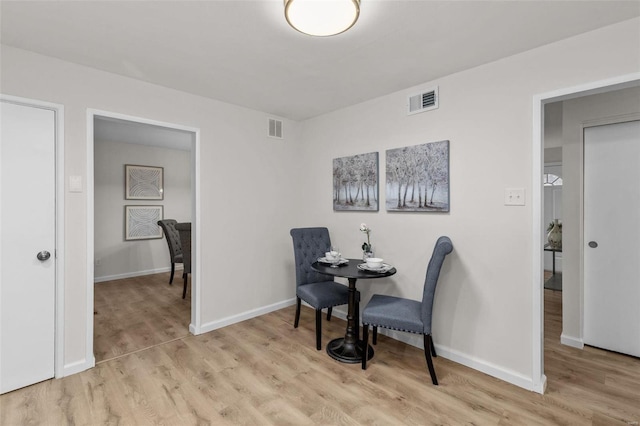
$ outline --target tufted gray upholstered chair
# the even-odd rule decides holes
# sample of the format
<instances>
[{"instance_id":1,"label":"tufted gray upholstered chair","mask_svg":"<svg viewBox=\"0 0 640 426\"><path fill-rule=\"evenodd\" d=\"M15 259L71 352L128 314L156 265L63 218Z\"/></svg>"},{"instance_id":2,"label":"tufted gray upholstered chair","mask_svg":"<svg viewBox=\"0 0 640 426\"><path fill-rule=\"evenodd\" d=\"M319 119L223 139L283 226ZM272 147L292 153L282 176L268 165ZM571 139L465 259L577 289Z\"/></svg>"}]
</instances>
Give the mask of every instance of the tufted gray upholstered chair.
<instances>
[{"instance_id":1,"label":"tufted gray upholstered chair","mask_svg":"<svg viewBox=\"0 0 640 426\"><path fill-rule=\"evenodd\" d=\"M183 258L179 232L175 228L176 220L172 219L164 219L157 222L158 225L163 229L169 249L171 265L171 272L169 284L172 284L175 270L175 263L183 263Z\"/></svg>"},{"instance_id":2,"label":"tufted gray upholstered chair","mask_svg":"<svg viewBox=\"0 0 640 426\"><path fill-rule=\"evenodd\" d=\"M435 291L441 268L445 258L454 249L451 240L445 236L441 236L436 242L433 253L428 265L424 285L422 302L418 301L385 295L374 295L363 311L362 315L364 348L368 343L369 325L373 325L373 344L377 344L377 328L381 327L424 335L424 349L427 365L434 385L438 385L437 379L431 356L437 357L431 333L432 317L432 311ZM362 358L362 369L366 369L367 357Z\"/></svg>"},{"instance_id":3,"label":"tufted gray upholstered chair","mask_svg":"<svg viewBox=\"0 0 640 426\"><path fill-rule=\"evenodd\" d=\"M348 303L348 288L344 285L334 282L333 277L321 274L310 267L319 258L324 256L325 252L329 250L331 243L328 229L324 227L316 227L312 228L295 228L290 231L293 241L296 275L296 292L297 304L294 324L294 328L298 327L300 315L301 299L316 309L316 349L321 350L321 309L328 308L327 320L331 320L332 307ZM356 314L358 314L359 307L360 293L356 292Z\"/></svg>"},{"instance_id":4,"label":"tufted gray upholstered chair","mask_svg":"<svg viewBox=\"0 0 640 426\"><path fill-rule=\"evenodd\" d=\"M176 230L179 232L183 255L183 263L184 267L183 272L184 285L182 298L185 299L187 290L188 274L191 273L191 223L177 223L175 226Z\"/></svg>"}]
</instances>

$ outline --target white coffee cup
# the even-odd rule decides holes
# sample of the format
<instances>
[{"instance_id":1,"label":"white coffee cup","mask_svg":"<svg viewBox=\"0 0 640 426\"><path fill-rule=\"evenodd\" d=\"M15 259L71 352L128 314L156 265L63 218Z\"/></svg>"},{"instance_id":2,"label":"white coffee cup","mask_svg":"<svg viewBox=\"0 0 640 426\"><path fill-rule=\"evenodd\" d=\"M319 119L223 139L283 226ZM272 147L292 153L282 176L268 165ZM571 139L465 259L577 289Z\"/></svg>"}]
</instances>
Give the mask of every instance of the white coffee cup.
<instances>
[{"instance_id":1,"label":"white coffee cup","mask_svg":"<svg viewBox=\"0 0 640 426\"><path fill-rule=\"evenodd\" d=\"M325 253L325 256L327 260L334 260L339 258L340 257L340 253L336 251L330 251Z\"/></svg>"},{"instance_id":2,"label":"white coffee cup","mask_svg":"<svg viewBox=\"0 0 640 426\"><path fill-rule=\"evenodd\" d=\"M383 259L381 258L368 258L366 261L367 267L374 269L380 269L383 265Z\"/></svg>"}]
</instances>

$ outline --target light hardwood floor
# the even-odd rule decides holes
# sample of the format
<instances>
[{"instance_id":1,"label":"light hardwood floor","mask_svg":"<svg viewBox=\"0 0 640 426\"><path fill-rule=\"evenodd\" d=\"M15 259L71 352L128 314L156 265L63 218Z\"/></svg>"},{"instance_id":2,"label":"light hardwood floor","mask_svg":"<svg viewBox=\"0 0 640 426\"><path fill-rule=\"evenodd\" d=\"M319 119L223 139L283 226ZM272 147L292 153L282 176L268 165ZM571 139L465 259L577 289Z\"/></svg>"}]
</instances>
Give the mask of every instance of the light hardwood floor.
<instances>
[{"instance_id":1,"label":"light hardwood floor","mask_svg":"<svg viewBox=\"0 0 640 426\"><path fill-rule=\"evenodd\" d=\"M422 351L381 335L374 356L365 372L359 366L337 363L323 351L314 350L314 311L303 307L299 329L293 329L294 306L198 336L189 336L101 363L91 370L59 380L50 380L0 397L1 424L100 424L244 424L248 425L363 424L399 425L403 424L548 425L561 424L584 425L634 425L640 420L640 359L591 348L580 350L559 345L561 293L545 291L545 361L548 386L545 396L530 392L439 357L434 360L440 383L437 387L431 384ZM323 319L323 346L330 338L344 334L345 322L335 317L330 323Z\"/></svg>"},{"instance_id":2,"label":"light hardwood floor","mask_svg":"<svg viewBox=\"0 0 640 426\"><path fill-rule=\"evenodd\" d=\"M94 287L94 354L97 362L103 361L189 335L190 311L190 293L182 300L183 282L181 269L175 273L173 285L168 285L170 273L163 273L98 283Z\"/></svg>"}]
</instances>

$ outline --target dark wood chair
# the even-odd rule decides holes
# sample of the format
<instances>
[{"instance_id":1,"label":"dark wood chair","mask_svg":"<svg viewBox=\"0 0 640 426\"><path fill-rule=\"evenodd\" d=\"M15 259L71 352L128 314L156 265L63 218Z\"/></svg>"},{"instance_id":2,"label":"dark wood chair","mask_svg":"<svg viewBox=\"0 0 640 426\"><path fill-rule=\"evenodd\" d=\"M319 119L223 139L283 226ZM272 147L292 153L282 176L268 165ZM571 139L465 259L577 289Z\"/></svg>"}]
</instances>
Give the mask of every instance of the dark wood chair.
<instances>
[{"instance_id":1,"label":"dark wood chair","mask_svg":"<svg viewBox=\"0 0 640 426\"><path fill-rule=\"evenodd\" d=\"M177 221L173 219L166 219L160 220L157 223L163 230L168 245L171 264L171 272L169 284L172 284L174 276L176 263L183 263L183 257L181 243L179 234L175 227Z\"/></svg>"},{"instance_id":2,"label":"dark wood chair","mask_svg":"<svg viewBox=\"0 0 640 426\"><path fill-rule=\"evenodd\" d=\"M183 263L184 267L183 272L184 285L182 298L184 299L186 296L188 281L188 274L191 273L191 228L191 223L178 223L174 226L179 233L182 249L183 259Z\"/></svg>"}]
</instances>

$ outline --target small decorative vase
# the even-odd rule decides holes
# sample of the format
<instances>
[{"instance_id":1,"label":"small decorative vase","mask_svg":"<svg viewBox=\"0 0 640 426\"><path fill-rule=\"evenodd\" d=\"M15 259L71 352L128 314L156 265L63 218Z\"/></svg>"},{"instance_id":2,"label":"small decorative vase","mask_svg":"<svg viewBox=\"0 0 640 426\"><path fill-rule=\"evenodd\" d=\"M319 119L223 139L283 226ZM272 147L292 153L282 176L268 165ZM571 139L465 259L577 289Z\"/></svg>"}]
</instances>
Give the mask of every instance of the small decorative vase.
<instances>
[{"instance_id":1,"label":"small decorative vase","mask_svg":"<svg viewBox=\"0 0 640 426\"><path fill-rule=\"evenodd\" d=\"M363 261L365 261L365 263L368 258L372 258L374 257L374 253L371 248L369 251L363 251Z\"/></svg>"},{"instance_id":2,"label":"small decorative vase","mask_svg":"<svg viewBox=\"0 0 640 426\"><path fill-rule=\"evenodd\" d=\"M547 235L547 239L550 247L556 249L562 249L562 229L559 223L558 219L553 219L553 226Z\"/></svg>"}]
</instances>

